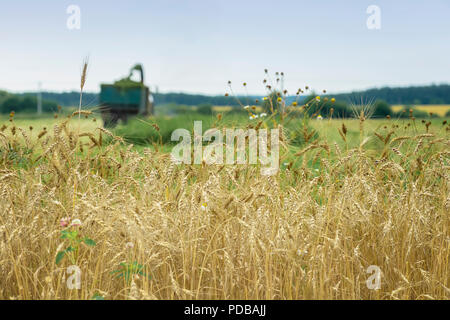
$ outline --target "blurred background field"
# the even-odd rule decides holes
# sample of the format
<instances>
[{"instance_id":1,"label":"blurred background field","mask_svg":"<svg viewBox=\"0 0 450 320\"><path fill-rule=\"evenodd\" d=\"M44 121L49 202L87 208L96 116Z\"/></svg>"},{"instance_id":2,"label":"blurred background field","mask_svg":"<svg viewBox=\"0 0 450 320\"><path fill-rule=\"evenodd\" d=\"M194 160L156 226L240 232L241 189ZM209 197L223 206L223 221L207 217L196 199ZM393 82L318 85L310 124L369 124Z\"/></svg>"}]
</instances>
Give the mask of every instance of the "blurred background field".
<instances>
[{"instance_id":1,"label":"blurred background field","mask_svg":"<svg viewBox=\"0 0 450 320\"><path fill-rule=\"evenodd\" d=\"M240 128L254 125L261 121L270 125L273 120L269 117L262 119L250 120L246 112L224 112L209 114L201 114L195 111L181 114L137 117L119 125L110 131L123 138L128 144L133 144L135 149L142 150L146 147L152 147L156 144L165 147L162 149L168 152L177 142L171 140L172 131L181 128L193 131L194 121L202 121L203 132L214 127ZM429 116L422 118L417 118L413 123L408 117L376 118L365 120L365 135L371 136L368 146L373 149L378 149L384 146L374 136L374 132L388 132L393 126L397 128L398 132L424 131L428 125L431 131L439 135L445 135L447 128L446 124L450 117L433 117ZM330 143L336 143L341 146L347 145L351 148L356 147L360 142L359 120L352 118L325 118L321 120L313 118L308 121L308 127L316 131L315 139L323 139ZM0 127L5 135L10 135L13 127L25 129L31 138L36 138L41 132L45 131L52 136L54 126L63 123L69 114L60 114L56 117L52 114L46 114L40 115L19 113L14 116L14 122L10 122L10 116L0 115ZM68 124L69 128L83 132L93 132L99 128L103 128L103 122L97 113L91 115L73 119ZM292 139L291 147L295 149L300 148L305 144L302 137L302 118L294 118L285 125L286 134ZM343 141L339 132L345 124L347 131L347 143Z\"/></svg>"},{"instance_id":2,"label":"blurred background field","mask_svg":"<svg viewBox=\"0 0 450 320\"><path fill-rule=\"evenodd\" d=\"M450 104L445 104L447 105L442 104L444 105L414 105L413 108L422 111L429 113L433 113L442 117L448 116L450 111ZM393 105L392 107L392 111L397 112L405 108L408 108L408 106L402 105Z\"/></svg>"}]
</instances>

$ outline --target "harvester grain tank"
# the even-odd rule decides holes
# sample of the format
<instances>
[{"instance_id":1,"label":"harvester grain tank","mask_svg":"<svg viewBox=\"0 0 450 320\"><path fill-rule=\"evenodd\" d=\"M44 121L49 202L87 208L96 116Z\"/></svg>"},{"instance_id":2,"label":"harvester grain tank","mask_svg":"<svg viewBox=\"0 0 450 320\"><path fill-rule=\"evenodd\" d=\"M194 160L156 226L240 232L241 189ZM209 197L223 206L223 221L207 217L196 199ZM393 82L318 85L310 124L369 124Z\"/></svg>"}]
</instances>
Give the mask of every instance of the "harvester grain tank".
<instances>
[{"instance_id":1,"label":"harvester grain tank","mask_svg":"<svg viewBox=\"0 0 450 320\"><path fill-rule=\"evenodd\" d=\"M150 89L144 83L144 74L142 65L138 64L131 68L129 76L118 81L113 84L101 84L100 101L100 108L105 127L115 127L120 119L125 124L130 116L143 115L148 115L153 114L153 105L150 99ZM140 81L135 81L131 80L132 74L136 71L140 72Z\"/></svg>"}]
</instances>

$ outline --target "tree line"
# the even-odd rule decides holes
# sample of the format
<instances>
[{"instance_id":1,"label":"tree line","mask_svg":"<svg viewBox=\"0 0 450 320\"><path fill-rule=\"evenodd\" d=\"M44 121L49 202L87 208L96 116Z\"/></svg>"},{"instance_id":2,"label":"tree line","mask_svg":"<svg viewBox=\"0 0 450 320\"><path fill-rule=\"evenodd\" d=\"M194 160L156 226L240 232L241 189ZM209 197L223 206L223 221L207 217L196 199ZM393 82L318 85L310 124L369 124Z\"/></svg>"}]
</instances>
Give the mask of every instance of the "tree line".
<instances>
[{"instance_id":1,"label":"tree line","mask_svg":"<svg viewBox=\"0 0 450 320\"><path fill-rule=\"evenodd\" d=\"M350 104L359 104L361 100L366 101L383 101L390 105L400 104L405 105L432 104L450 104L450 85L442 84L443 85L420 86L391 88L387 87L349 93L332 95L336 98L335 112L340 112L344 116L348 115ZM250 104L254 104L256 99L262 99L261 96L232 97L223 95L219 96L179 93L153 93L154 105L173 104L191 106L198 106L204 104L208 104L218 106L239 106L237 99L244 105ZM36 93L11 94L4 91L0 91L0 113L8 113L13 110L17 112L23 111L28 112L36 110L37 102ZM43 112L50 112L56 111L58 105L65 107L72 106L77 106L79 102L79 93L74 91L61 93L49 92L42 92L43 104ZM83 104L88 107L94 107L99 105L99 95L96 93L84 93L83 98ZM296 98L291 96L286 99L288 104ZM302 103L306 98L302 98L298 103Z\"/></svg>"},{"instance_id":2,"label":"tree line","mask_svg":"<svg viewBox=\"0 0 450 320\"><path fill-rule=\"evenodd\" d=\"M383 100L392 105L400 104L404 105L435 104L450 104L450 85L446 84L439 85L420 86L402 87L384 87L333 95L338 100L350 103L358 103L362 97L365 101L374 100ZM220 106L234 106L239 104L235 98L222 95L217 96L195 94L177 93L153 93L154 104L163 104L174 103L184 105L198 105L204 103ZM62 106L74 106L78 105L79 99L79 93L74 91L61 93L47 92L42 93L43 99L55 101ZM84 93L84 102L91 105L98 105L99 100L98 93ZM256 99L260 99L260 96L250 96L248 97L238 97L244 105L250 103Z\"/></svg>"},{"instance_id":3,"label":"tree line","mask_svg":"<svg viewBox=\"0 0 450 320\"><path fill-rule=\"evenodd\" d=\"M439 85L421 86L399 87L387 87L370 89L363 91L357 91L348 93L333 95L337 100L341 100L349 102L359 102L361 97L365 100L383 100L392 105L399 105L444 104L450 104L450 85L446 84Z\"/></svg>"},{"instance_id":4,"label":"tree line","mask_svg":"<svg viewBox=\"0 0 450 320\"><path fill-rule=\"evenodd\" d=\"M11 94L4 91L0 91L0 113L8 114L12 111L19 112L28 112L30 113L37 112L37 105L38 103L36 94ZM56 112L58 108L58 103L52 100L42 99L42 111L48 113L52 112Z\"/></svg>"}]
</instances>

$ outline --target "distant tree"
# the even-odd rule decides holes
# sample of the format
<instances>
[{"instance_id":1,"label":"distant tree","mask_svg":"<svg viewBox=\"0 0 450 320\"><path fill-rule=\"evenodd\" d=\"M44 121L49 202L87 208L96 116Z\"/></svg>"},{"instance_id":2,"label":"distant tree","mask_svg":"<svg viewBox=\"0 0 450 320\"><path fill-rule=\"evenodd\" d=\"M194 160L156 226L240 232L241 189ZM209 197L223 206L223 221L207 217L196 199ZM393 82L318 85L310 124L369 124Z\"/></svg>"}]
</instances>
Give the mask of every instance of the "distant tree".
<instances>
[{"instance_id":1,"label":"distant tree","mask_svg":"<svg viewBox=\"0 0 450 320\"><path fill-rule=\"evenodd\" d=\"M197 111L198 113L206 115L212 115L213 113L213 108L212 104L207 103L203 103L198 106Z\"/></svg>"},{"instance_id":2,"label":"distant tree","mask_svg":"<svg viewBox=\"0 0 450 320\"><path fill-rule=\"evenodd\" d=\"M8 93L5 91L0 90L0 106L8 96Z\"/></svg>"},{"instance_id":3,"label":"distant tree","mask_svg":"<svg viewBox=\"0 0 450 320\"><path fill-rule=\"evenodd\" d=\"M333 103L331 100L331 97L322 97L320 102L315 102L317 94L311 94L305 101L309 106L307 109L310 116L316 115L320 115L323 117L329 117L332 115L333 118L344 118L351 117L352 113L349 108L348 104L343 101L338 100ZM330 111L333 109L333 112Z\"/></svg>"},{"instance_id":4,"label":"distant tree","mask_svg":"<svg viewBox=\"0 0 450 320\"><path fill-rule=\"evenodd\" d=\"M390 105L385 101L383 100L377 100L374 104L373 109L374 107L374 111L372 116L375 118L383 118L389 115L390 116L394 115Z\"/></svg>"},{"instance_id":5,"label":"distant tree","mask_svg":"<svg viewBox=\"0 0 450 320\"><path fill-rule=\"evenodd\" d=\"M10 113L11 111L20 112L37 112L37 100L36 96L32 95L23 96L17 95L8 95L8 97L1 103L0 108L0 113ZM42 103L42 110L45 112L57 112L57 103L53 101L43 100Z\"/></svg>"},{"instance_id":6,"label":"distant tree","mask_svg":"<svg viewBox=\"0 0 450 320\"><path fill-rule=\"evenodd\" d=\"M393 88L388 87L371 89L362 91L335 95L336 99L343 100L350 100L362 97L366 99L378 99L383 100L392 105L395 104L404 104L402 105L411 104L450 104L450 84L444 84L440 85L420 86L403 87Z\"/></svg>"},{"instance_id":7,"label":"distant tree","mask_svg":"<svg viewBox=\"0 0 450 320\"><path fill-rule=\"evenodd\" d=\"M42 104L42 108L44 112L57 112L58 108L58 104L56 102L47 100L43 100Z\"/></svg>"},{"instance_id":8,"label":"distant tree","mask_svg":"<svg viewBox=\"0 0 450 320\"><path fill-rule=\"evenodd\" d=\"M9 113L12 111L19 111L21 102L21 100L18 96L12 95L10 96L4 100L0 108L1 113Z\"/></svg>"},{"instance_id":9,"label":"distant tree","mask_svg":"<svg viewBox=\"0 0 450 320\"><path fill-rule=\"evenodd\" d=\"M213 105L224 106L233 106L238 105L238 102L233 98L229 96L214 96L198 95L179 93L153 93L155 105L172 103L188 105L193 106L198 106L199 104L208 103ZM248 97L253 98L254 97Z\"/></svg>"},{"instance_id":10,"label":"distant tree","mask_svg":"<svg viewBox=\"0 0 450 320\"><path fill-rule=\"evenodd\" d=\"M37 109L37 99L34 97L30 96L26 96L21 99L18 109L17 110L17 111L24 112L29 112L36 111Z\"/></svg>"}]
</instances>

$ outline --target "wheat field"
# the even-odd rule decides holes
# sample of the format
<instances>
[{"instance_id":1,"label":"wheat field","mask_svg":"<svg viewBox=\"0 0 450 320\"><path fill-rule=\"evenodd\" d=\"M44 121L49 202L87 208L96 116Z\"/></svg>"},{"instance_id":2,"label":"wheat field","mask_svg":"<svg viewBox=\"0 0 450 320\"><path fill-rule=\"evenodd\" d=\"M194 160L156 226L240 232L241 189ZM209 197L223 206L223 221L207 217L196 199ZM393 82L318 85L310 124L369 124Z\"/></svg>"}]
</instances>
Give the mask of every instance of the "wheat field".
<instances>
[{"instance_id":1,"label":"wheat field","mask_svg":"<svg viewBox=\"0 0 450 320\"><path fill-rule=\"evenodd\" d=\"M232 166L176 165L170 161L170 154L149 147L138 151L98 124L81 125L76 111L71 119L56 119L44 130L17 124L13 118L1 128L0 137L0 299L449 299L450 200L449 185L449 125L441 120L426 125L416 124L414 119L401 122L389 121L354 120L346 125L342 119L314 123L320 138L292 152L284 127L279 125L286 148L282 148L282 168L275 176L262 176L258 166L246 165ZM379 290L368 289L369 266L377 266L381 271ZM80 283L76 290L70 287L71 265L79 269ZM350 144L351 127L355 130Z\"/></svg>"},{"instance_id":2,"label":"wheat field","mask_svg":"<svg viewBox=\"0 0 450 320\"><path fill-rule=\"evenodd\" d=\"M442 105L418 105L414 106L415 109L426 112L430 113L430 112L440 116L443 117L450 111L450 105L440 104ZM393 104L392 109L394 112L398 112L407 107L403 105L394 105Z\"/></svg>"}]
</instances>

